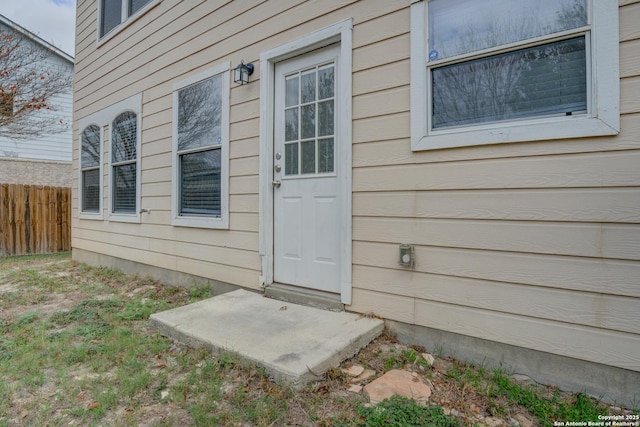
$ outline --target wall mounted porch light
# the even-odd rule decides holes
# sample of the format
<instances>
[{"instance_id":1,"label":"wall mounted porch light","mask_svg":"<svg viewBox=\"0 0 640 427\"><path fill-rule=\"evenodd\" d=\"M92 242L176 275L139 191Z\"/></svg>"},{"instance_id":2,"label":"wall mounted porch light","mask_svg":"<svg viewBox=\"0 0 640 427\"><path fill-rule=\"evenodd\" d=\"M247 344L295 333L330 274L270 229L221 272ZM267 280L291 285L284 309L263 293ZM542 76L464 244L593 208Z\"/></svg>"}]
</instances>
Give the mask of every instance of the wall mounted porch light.
<instances>
[{"instance_id":1,"label":"wall mounted porch light","mask_svg":"<svg viewBox=\"0 0 640 427\"><path fill-rule=\"evenodd\" d=\"M253 73L254 69L253 64L244 64L243 59L240 64L234 69L234 83L240 83L241 85L249 83L249 76Z\"/></svg>"}]
</instances>

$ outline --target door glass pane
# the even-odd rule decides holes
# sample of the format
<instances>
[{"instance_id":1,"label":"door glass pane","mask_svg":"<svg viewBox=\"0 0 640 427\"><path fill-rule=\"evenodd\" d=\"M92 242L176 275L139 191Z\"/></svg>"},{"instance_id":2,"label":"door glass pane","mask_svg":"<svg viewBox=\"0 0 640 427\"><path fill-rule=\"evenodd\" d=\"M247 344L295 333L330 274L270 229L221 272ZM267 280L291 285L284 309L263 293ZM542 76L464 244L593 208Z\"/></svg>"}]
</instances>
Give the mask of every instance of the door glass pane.
<instances>
[{"instance_id":1,"label":"door glass pane","mask_svg":"<svg viewBox=\"0 0 640 427\"><path fill-rule=\"evenodd\" d=\"M314 138L316 135L315 104L307 105L301 107L302 120L302 124L301 129L302 135L301 137L305 139L308 138Z\"/></svg>"},{"instance_id":2,"label":"door glass pane","mask_svg":"<svg viewBox=\"0 0 640 427\"><path fill-rule=\"evenodd\" d=\"M319 94L318 99L324 99L329 98L334 96L334 88L335 82L334 67L335 66L332 65L319 69L318 74L318 86Z\"/></svg>"},{"instance_id":3,"label":"door glass pane","mask_svg":"<svg viewBox=\"0 0 640 427\"><path fill-rule=\"evenodd\" d=\"M296 106L295 108L289 109L285 111L285 141L290 141L298 139L298 114L299 110Z\"/></svg>"},{"instance_id":4,"label":"door glass pane","mask_svg":"<svg viewBox=\"0 0 640 427\"><path fill-rule=\"evenodd\" d=\"M318 103L318 136L326 136L333 135L334 131L334 100L329 100Z\"/></svg>"},{"instance_id":5,"label":"door glass pane","mask_svg":"<svg viewBox=\"0 0 640 427\"><path fill-rule=\"evenodd\" d=\"M113 213L136 213L136 164L132 163L113 167Z\"/></svg>"},{"instance_id":6,"label":"door glass pane","mask_svg":"<svg viewBox=\"0 0 640 427\"><path fill-rule=\"evenodd\" d=\"M298 175L298 142L295 143L285 144L285 175Z\"/></svg>"},{"instance_id":7,"label":"door glass pane","mask_svg":"<svg viewBox=\"0 0 640 427\"><path fill-rule=\"evenodd\" d=\"M334 172L334 149L335 142L333 137L335 132L335 63L329 64L299 72L284 78L284 151L284 175L310 174Z\"/></svg>"},{"instance_id":8,"label":"door glass pane","mask_svg":"<svg viewBox=\"0 0 640 427\"><path fill-rule=\"evenodd\" d=\"M434 60L515 42L584 26L588 24L586 0L433 0L428 3L429 27L429 59Z\"/></svg>"},{"instance_id":9,"label":"door glass pane","mask_svg":"<svg viewBox=\"0 0 640 427\"><path fill-rule=\"evenodd\" d=\"M315 167L315 141L301 142L302 150L302 174L312 174L316 172Z\"/></svg>"},{"instance_id":10,"label":"door glass pane","mask_svg":"<svg viewBox=\"0 0 640 427\"><path fill-rule=\"evenodd\" d=\"M215 215L219 216L221 213L221 150L218 148L202 152L198 152L182 155L180 157L180 214L205 215Z\"/></svg>"},{"instance_id":11,"label":"door glass pane","mask_svg":"<svg viewBox=\"0 0 640 427\"><path fill-rule=\"evenodd\" d=\"M322 139L318 141L318 173L334 172L334 142L333 138L328 138L326 139Z\"/></svg>"},{"instance_id":12,"label":"door glass pane","mask_svg":"<svg viewBox=\"0 0 640 427\"><path fill-rule=\"evenodd\" d=\"M316 77L315 70L302 74L301 79L301 86L302 103L312 102L316 100Z\"/></svg>"},{"instance_id":13,"label":"door glass pane","mask_svg":"<svg viewBox=\"0 0 640 427\"><path fill-rule=\"evenodd\" d=\"M432 127L436 128L523 118L524 117L579 113L586 112L586 61L584 37L579 37L494 56L432 69L433 102Z\"/></svg>"},{"instance_id":14,"label":"door glass pane","mask_svg":"<svg viewBox=\"0 0 640 427\"><path fill-rule=\"evenodd\" d=\"M296 76L291 76L286 78L285 89L285 107L290 107L299 104L299 79L298 75L294 75Z\"/></svg>"}]
</instances>

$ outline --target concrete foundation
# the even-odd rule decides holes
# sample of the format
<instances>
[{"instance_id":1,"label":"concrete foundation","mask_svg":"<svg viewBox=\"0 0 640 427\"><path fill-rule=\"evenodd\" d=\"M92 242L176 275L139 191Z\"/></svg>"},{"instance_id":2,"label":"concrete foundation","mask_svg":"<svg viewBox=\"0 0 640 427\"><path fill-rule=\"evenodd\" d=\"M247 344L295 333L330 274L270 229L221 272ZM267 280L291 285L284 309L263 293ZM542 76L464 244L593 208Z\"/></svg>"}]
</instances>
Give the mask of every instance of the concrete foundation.
<instances>
[{"instance_id":1,"label":"concrete foundation","mask_svg":"<svg viewBox=\"0 0 640 427\"><path fill-rule=\"evenodd\" d=\"M624 405L629 408L638 407L640 403L640 372L605 365L510 345L424 327L392 321L387 321L388 328L404 343L423 345L430 352L452 357L470 363L480 364L490 368L503 368L508 373L526 375L538 383L556 386L565 391L581 392L610 403Z\"/></svg>"},{"instance_id":2,"label":"concrete foundation","mask_svg":"<svg viewBox=\"0 0 640 427\"><path fill-rule=\"evenodd\" d=\"M80 249L73 248L72 253L73 260L95 266L99 266L117 269L127 274L143 276L149 276L164 283L177 287L188 288L195 286L208 285L211 287L212 294L216 295L225 293L240 289L240 287L223 282L190 274L144 264Z\"/></svg>"}]
</instances>

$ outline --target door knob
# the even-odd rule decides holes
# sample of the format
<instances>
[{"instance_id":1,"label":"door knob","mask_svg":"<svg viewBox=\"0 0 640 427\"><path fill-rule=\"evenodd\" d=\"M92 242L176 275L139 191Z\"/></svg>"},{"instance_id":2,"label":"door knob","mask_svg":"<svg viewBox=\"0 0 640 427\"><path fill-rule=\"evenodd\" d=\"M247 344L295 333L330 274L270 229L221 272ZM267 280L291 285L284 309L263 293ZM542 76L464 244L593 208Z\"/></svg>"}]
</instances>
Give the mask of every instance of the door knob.
<instances>
[{"instance_id":1,"label":"door knob","mask_svg":"<svg viewBox=\"0 0 640 427\"><path fill-rule=\"evenodd\" d=\"M276 180L272 182L272 186L275 188L279 188L281 186L281 182L280 180Z\"/></svg>"}]
</instances>

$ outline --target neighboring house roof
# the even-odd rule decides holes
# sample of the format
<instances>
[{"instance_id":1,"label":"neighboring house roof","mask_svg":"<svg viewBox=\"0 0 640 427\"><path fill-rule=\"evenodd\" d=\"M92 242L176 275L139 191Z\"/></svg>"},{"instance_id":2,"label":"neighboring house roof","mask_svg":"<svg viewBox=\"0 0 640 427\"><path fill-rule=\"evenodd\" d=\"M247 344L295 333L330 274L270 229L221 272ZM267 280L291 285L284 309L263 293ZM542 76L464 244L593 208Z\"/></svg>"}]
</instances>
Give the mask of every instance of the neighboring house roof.
<instances>
[{"instance_id":1,"label":"neighboring house roof","mask_svg":"<svg viewBox=\"0 0 640 427\"><path fill-rule=\"evenodd\" d=\"M74 57L65 52L52 44L43 39L36 34L30 31L16 23L4 16L5 15L0 14L0 23L1 23L39 44L48 50L49 50L58 56L72 64L74 63Z\"/></svg>"}]
</instances>

